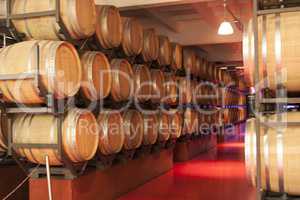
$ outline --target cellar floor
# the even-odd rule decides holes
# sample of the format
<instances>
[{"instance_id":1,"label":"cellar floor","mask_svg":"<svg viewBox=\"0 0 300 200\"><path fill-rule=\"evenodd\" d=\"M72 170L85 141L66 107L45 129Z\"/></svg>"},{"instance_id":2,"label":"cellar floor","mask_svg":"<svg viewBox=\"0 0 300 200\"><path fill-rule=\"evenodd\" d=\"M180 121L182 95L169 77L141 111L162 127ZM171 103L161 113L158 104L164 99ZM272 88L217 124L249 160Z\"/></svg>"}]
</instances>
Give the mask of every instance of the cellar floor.
<instances>
[{"instance_id":1,"label":"cellar floor","mask_svg":"<svg viewBox=\"0 0 300 200\"><path fill-rule=\"evenodd\" d=\"M202 155L188 162L180 163L175 164L173 169L166 174L151 181L132 192L120 198L119 200L169 200L201 200L255 200L255 188L250 187L246 179L244 160L244 143L233 141L222 144L219 144L217 149L212 150L208 153Z\"/></svg>"}]
</instances>

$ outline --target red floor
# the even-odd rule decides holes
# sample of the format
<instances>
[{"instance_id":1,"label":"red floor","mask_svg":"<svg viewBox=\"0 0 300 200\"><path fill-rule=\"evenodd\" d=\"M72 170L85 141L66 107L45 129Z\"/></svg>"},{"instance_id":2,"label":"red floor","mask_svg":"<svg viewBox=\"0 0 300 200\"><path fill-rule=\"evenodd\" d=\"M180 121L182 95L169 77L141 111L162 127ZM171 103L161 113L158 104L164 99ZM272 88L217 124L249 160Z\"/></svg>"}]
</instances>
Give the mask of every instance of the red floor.
<instances>
[{"instance_id":1,"label":"red floor","mask_svg":"<svg viewBox=\"0 0 300 200\"><path fill-rule=\"evenodd\" d=\"M255 200L255 190L249 186L245 176L245 168L243 158L243 143L234 142L223 144L218 146L218 150L211 151L205 155L201 155L195 159L188 162L175 164L174 168L166 174L149 182L143 186L119 199L122 200L191 200Z\"/></svg>"}]
</instances>

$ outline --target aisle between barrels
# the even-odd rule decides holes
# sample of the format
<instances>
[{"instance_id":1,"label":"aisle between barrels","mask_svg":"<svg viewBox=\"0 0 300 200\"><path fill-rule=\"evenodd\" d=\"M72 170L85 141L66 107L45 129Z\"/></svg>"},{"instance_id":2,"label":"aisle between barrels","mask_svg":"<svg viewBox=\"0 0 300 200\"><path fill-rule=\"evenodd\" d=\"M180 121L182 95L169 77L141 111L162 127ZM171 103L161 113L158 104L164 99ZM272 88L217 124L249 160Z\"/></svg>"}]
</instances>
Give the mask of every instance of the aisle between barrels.
<instances>
[{"instance_id":1,"label":"aisle between barrels","mask_svg":"<svg viewBox=\"0 0 300 200\"><path fill-rule=\"evenodd\" d=\"M173 169L171 171L164 175L147 183L136 190L118 199L121 200L137 200L141 199L146 200L164 200L168 199L177 200L197 200L201 199L218 200L255 200L255 189L251 187L246 179L244 160L244 144L241 142L229 142L218 145L218 149L213 150L190 161L182 163L175 164Z\"/></svg>"}]
</instances>

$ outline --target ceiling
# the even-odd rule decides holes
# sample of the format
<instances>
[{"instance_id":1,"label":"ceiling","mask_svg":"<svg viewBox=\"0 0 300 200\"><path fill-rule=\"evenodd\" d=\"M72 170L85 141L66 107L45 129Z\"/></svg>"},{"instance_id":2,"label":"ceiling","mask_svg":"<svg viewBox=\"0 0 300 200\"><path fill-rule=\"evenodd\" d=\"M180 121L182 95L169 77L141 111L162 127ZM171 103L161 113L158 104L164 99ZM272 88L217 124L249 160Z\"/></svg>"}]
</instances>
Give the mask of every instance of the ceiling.
<instances>
[{"instance_id":1,"label":"ceiling","mask_svg":"<svg viewBox=\"0 0 300 200\"><path fill-rule=\"evenodd\" d=\"M242 65L242 32L234 22L235 20L227 11L225 17L225 18L233 22L235 34L228 36L221 36L217 35L217 28L224 18L223 0L129 0L95 0L97 4L111 4L119 7L123 16L138 17L146 28L154 27L161 34L168 35L171 41L175 41L185 46L190 46L200 50L198 51L205 56L211 61L240 63L237 65ZM228 7L237 19L243 24L247 22L251 16L251 0L227 0Z\"/></svg>"}]
</instances>

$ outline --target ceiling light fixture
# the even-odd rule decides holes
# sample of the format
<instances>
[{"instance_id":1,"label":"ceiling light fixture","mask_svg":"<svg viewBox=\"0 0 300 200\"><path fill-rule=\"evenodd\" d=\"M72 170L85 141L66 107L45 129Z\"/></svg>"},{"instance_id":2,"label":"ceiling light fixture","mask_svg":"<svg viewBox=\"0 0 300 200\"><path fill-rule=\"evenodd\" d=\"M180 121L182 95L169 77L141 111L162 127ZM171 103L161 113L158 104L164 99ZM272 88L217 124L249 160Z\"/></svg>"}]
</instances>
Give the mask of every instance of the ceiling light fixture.
<instances>
[{"instance_id":1,"label":"ceiling light fixture","mask_svg":"<svg viewBox=\"0 0 300 200\"><path fill-rule=\"evenodd\" d=\"M232 35L234 32L233 28L230 22L228 20L227 22L225 18L226 14L226 7L227 5L226 0L224 0L224 20L220 25L218 30L218 34L221 35Z\"/></svg>"}]
</instances>

